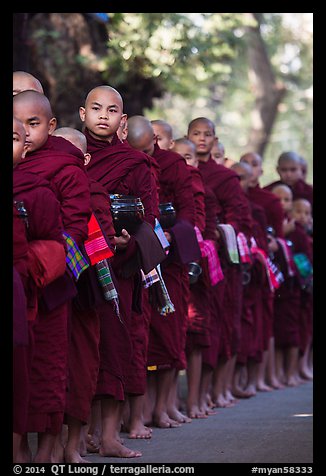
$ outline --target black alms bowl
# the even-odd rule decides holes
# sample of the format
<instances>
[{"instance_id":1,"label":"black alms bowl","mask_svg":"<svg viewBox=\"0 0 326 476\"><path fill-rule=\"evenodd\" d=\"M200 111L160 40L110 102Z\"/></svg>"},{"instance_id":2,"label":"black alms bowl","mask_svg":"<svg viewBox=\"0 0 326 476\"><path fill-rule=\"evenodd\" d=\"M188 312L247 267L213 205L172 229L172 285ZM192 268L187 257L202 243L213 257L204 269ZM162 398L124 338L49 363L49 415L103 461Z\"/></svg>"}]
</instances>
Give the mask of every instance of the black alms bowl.
<instances>
[{"instance_id":1,"label":"black alms bowl","mask_svg":"<svg viewBox=\"0 0 326 476\"><path fill-rule=\"evenodd\" d=\"M176 221L176 212L174 207L172 203L170 202L166 202L168 203L163 203L159 204L159 209L160 215L159 220L160 224L163 229L168 229L172 227L175 223Z\"/></svg>"},{"instance_id":2,"label":"black alms bowl","mask_svg":"<svg viewBox=\"0 0 326 476\"><path fill-rule=\"evenodd\" d=\"M140 198L135 196L116 194L110 194L111 206L111 213L115 230L117 236L121 235L121 231L123 228L127 230L130 235L136 232L139 226L143 222L144 214L144 207Z\"/></svg>"}]
</instances>

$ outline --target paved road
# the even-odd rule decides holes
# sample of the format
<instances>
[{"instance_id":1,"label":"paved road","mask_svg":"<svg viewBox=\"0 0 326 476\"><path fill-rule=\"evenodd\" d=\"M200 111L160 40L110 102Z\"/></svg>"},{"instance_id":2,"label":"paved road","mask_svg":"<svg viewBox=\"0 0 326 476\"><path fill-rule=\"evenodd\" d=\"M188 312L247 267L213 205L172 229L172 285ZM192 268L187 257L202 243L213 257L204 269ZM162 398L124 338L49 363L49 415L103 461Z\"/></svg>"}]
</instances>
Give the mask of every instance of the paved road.
<instances>
[{"instance_id":1,"label":"paved road","mask_svg":"<svg viewBox=\"0 0 326 476\"><path fill-rule=\"evenodd\" d=\"M219 409L218 413L204 420L194 420L190 423L174 429L153 429L153 437L149 440L127 440L127 434L121 434L128 447L142 451L142 457L130 459L106 458L88 454L87 458L90 462L135 464L142 463L275 463L308 464L313 462L313 385L310 381L295 388L288 388L266 393L259 392L257 396L250 399L240 401L235 407L227 409Z\"/></svg>"}]
</instances>

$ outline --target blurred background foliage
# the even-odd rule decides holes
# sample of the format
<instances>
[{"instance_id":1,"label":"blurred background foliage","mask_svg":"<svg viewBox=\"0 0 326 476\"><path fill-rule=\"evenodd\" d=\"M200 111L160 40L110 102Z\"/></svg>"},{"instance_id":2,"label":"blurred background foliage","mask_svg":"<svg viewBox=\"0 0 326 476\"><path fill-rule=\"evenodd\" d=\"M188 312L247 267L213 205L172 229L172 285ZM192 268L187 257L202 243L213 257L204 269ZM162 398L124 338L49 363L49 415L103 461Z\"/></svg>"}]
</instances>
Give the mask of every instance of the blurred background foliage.
<instances>
[{"instance_id":1,"label":"blurred background foliage","mask_svg":"<svg viewBox=\"0 0 326 476\"><path fill-rule=\"evenodd\" d=\"M14 70L26 70L37 76L41 81L60 124L80 128L78 109L91 87L105 83L117 88L124 98L125 111L128 115L141 114L151 119L164 119L172 125L175 138L186 135L188 122L195 117L206 116L215 122L217 135L224 146L228 157L236 161L245 152L253 150L262 154L264 161L263 185L278 177L275 170L277 159L281 152L294 149L308 161L308 182L313 182L313 13L43 13L14 13Z\"/></svg>"}]
</instances>

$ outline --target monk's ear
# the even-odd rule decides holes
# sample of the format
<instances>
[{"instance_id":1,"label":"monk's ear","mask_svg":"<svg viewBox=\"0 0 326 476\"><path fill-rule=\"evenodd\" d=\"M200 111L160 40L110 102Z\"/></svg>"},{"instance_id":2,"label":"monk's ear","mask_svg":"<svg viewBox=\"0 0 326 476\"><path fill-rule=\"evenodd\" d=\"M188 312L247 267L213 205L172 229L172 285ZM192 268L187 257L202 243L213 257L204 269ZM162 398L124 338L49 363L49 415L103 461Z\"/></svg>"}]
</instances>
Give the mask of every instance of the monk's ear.
<instances>
[{"instance_id":1,"label":"monk's ear","mask_svg":"<svg viewBox=\"0 0 326 476\"><path fill-rule=\"evenodd\" d=\"M84 166L87 166L89 163L91 159L91 154L89 153L85 153L84 156Z\"/></svg>"},{"instance_id":2,"label":"monk's ear","mask_svg":"<svg viewBox=\"0 0 326 476\"><path fill-rule=\"evenodd\" d=\"M171 150L174 146L175 145L175 141L173 138L170 143L169 149Z\"/></svg>"},{"instance_id":3,"label":"monk's ear","mask_svg":"<svg viewBox=\"0 0 326 476\"><path fill-rule=\"evenodd\" d=\"M51 135L53 133L57 126L57 120L54 116L53 118L51 118L48 125L49 129L49 135Z\"/></svg>"},{"instance_id":4,"label":"monk's ear","mask_svg":"<svg viewBox=\"0 0 326 476\"><path fill-rule=\"evenodd\" d=\"M22 158L25 158L28 147L28 145L24 145L23 151L22 154Z\"/></svg>"},{"instance_id":5,"label":"monk's ear","mask_svg":"<svg viewBox=\"0 0 326 476\"><path fill-rule=\"evenodd\" d=\"M84 107L80 107L79 109L79 113L81 121L84 122L85 122L85 109Z\"/></svg>"}]
</instances>

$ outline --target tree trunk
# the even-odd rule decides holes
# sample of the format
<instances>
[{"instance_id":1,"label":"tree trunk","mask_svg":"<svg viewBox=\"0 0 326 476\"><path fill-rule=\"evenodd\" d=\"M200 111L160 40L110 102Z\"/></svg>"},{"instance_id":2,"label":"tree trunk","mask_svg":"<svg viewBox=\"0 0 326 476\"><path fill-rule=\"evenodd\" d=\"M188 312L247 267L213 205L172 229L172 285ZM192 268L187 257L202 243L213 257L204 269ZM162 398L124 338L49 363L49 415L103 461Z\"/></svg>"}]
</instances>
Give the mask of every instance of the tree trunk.
<instances>
[{"instance_id":1,"label":"tree trunk","mask_svg":"<svg viewBox=\"0 0 326 476\"><path fill-rule=\"evenodd\" d=\"M271 63L266 50L265 44L260 32L259 18L258 14L252 14L258 23L257 27L248 26L248 44L249 80L255 99L255 105L252 114L252 124L246 149L255 152L262 156L269 141L271 133L277 114L279 105L286 92L285 86L281 82L276 82Z\"/></svg>"}]
</instances>

